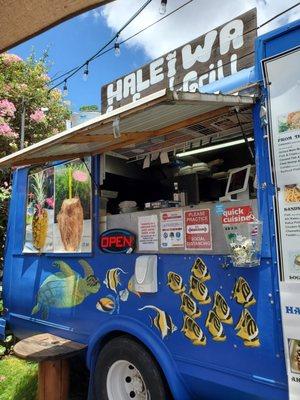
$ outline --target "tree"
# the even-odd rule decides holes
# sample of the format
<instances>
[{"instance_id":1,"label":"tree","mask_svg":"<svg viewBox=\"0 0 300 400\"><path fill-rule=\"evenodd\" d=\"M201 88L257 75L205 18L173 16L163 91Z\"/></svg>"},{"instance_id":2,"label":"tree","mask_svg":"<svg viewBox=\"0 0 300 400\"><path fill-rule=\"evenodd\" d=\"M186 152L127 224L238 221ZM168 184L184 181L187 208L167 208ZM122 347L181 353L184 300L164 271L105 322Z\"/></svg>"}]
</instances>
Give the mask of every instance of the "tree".
<instances>
[{"instance_id":1,"label":"tree","mask_svg":"<svg viewBox=\"0 0 300 400\"><path fill-rule=\"evenodd\" d=\"M99 109L97 105L84 105L79 108L79 111L84 112L95 112L99 111Z\"/></svg>"},{"instance_id":2,"label":"tree","mask_svg":"<svg viewBox=\"0 0 300 400\"><path fill-rule=\"evenodd\" d=\"M47 85L50 79L47 73L46 56L38 60L35 59L33 55L26 61L15 55L5 53L0 56L0 153L1 157L17 150L20 146L20 137L21 115L24 107L25 111L25 146L29 145L54 134L65 128L65 121L69 116L69 111L62 101L61 91L55 89L50 92Z\"/></svg>"},{"instance_id":3,"label":"tree","mask_svg":"<svg viewBox=\"0 0 300 400\"><path fill-rule=\"evenodd\" d=\"M19 56L12 54L5 53L0 55L0 157L7 155L12 153L20 148L20 137L21 119L22 111L25 110L25 139L24 143L25 147L52 135L64 129L66 119L70 118L70 112L62 100L62 96L60 90L55 89L49 92L48 84L50 80L48 75L47 54L45 53L43 57L37 60L33 54L26 60L22 60ZM10 185L9 172L2 171L0 175L0 265L1 268L2 255L5 237L7 210L7 205L10 195Z\"/></svg>"}]
</instances>

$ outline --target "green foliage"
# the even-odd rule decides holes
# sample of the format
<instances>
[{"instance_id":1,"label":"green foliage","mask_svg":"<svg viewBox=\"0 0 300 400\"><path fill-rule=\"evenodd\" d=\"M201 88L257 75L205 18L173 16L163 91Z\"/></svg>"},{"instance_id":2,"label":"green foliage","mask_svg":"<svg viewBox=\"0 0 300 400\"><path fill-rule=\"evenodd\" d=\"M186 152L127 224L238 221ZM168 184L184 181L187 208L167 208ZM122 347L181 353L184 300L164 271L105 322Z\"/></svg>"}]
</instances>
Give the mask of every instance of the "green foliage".
<instances>
[{"instance_id":1,"label":"green foliage","mask_svg":"<svg viewBox=\"0 0 300 400\"><path fill-rule=\"evenodd\" d=\"M89 112L94 111L92 112L99 111L99 107L96 105L84 105L80 107L79 111L84 112Z\"/></svg>"},{"instance_id":2,"label":"green foliage","mask_svg":"<svg viewBox=\"0 0 300 400\"><path fill-rule=\"evenodd\" d=\"M20 60L13 61L13 55L3 53L0 57L0 100L7 100L13 104L16 110L13 117L5 115L1 116L2 120L0 123L6 123L19 136L12 140L12 138L0 136L0 142L1 148L0 157L11 153L19 148L19 143L21 119L22 110L24 105L25 111L25 145L29 145L47 137L65 128L65 121L69 116L69 111L62 101L62 96L60 90L54 90L49 92L47 85L50 79L48 73L45 57L36 61L33 54L27 61ZM34 119L34 116L37 111L41 112L40 119ZM48 111L41 111L42 108Z\"/></svg>"},{"instance_id":3,"label":"green foliage","mask_svg":"<svg viewBox=\"0 0 300 400\"><path fill-rule=\"evenodd\" d=\"M36 363L28 362L12 357L4 357L0 362L0 400L35 400L37 395L37 387L38 367Z\"/></svg>"}]
</instances>

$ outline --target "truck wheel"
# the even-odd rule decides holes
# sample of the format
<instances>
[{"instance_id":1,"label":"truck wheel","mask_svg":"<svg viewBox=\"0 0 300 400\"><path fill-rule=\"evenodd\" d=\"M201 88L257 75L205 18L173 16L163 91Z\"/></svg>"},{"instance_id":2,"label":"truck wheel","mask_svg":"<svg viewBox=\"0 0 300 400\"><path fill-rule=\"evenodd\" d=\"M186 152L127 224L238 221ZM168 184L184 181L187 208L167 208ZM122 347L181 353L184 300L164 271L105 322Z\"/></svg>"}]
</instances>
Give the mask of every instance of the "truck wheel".
<instances>
[{"instance_id":1,"label":"truck wheel","mask_svg":"<svg viewBox=\"0 0 300 400\"><path fill-rule=\"evenodd\" d=\"M145 350L145 348L130 338L124 336L113 339L104 346L99 355L96 366L94 379L95 399L100 400L165 400L169 398L167 389L158 367L152 356Z\"/></svg>"}]
</instances>

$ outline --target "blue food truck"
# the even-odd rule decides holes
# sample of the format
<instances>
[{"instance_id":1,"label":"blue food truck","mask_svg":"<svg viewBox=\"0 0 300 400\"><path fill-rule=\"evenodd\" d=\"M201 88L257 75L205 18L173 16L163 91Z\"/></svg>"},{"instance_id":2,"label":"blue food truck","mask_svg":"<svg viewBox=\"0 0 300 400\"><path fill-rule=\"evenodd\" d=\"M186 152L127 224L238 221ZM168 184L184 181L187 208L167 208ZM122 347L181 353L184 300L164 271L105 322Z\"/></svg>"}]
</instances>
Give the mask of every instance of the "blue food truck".
<instances>
[{"instance_id":1,"label":"blue food truck","mask_svg":"<svg viewBox=\"0 0 300 400\"><path fill-rule=\"evenodd\" d=\"M212 43L210 58L194 45L199 39L106 86L102 92L105 111L101 116L28 147L0 160L0 168L13 167L13 185L8 222L3 285L5 313L0 320L0 335L9 327L19 339L43 332L47 332L87 345L86 362L90 373L89 398L115 400L138 399L239 399L282 400L300 398L300 352L298 282L300 278L299 217L300 189L298 144L300 136L299 59L300 49L300 20L257 38L250 36L252 16L246 14L207 34L205 43Z\"/></svg>"}]
</instances>

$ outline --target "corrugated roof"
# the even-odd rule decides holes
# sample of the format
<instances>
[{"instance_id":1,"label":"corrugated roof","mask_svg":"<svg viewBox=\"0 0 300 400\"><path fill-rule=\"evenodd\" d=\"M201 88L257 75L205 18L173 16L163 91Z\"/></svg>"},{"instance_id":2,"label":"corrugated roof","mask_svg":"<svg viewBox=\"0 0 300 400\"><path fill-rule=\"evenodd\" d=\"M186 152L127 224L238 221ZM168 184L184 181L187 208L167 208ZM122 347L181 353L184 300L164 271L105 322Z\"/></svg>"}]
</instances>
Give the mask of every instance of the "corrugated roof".
<instances>
[{"instance_id":1,"label":"corrugated roof","mask_svg":"<svg viewBox=\"0 0 300 400\"><path fill-rule=\"evenodd\" d=\"M211 122L217 123L219 117L226 116L227 120L232 112L232 107L249 107L254 101L253 97L247 96L174 92L164 89L135 102L124 106L44 140L6 157L0 159L0 167L7 167L34 164L57 160L61 160L119 150L121 155L125 148L150 141L152 147L154 138L163 138L162 142L168 142L192 140L202 134L201 127L207 129L212 133L222 130L236 129L236 125L229 121L229 125L225 125L224 120L219 126L212 127ZM116 138L114 134L113 123L119 118L120 137ZM245 124L249 123L249 119L245 118ZM186 128L195 127L188 130L188 140ZM173 138L167 135L174 134Z\"/></svg>"},{"instance_id":2,"label":"corrugated roof","mask_svg":"<svg viewBox=\"0 0 300 400\"><path fill-rule=\"evenodd\" d=\"M88 10L112 1L114 0L50 0L0 0L0 53L50 28L70 18Z\"/></svg>"}]
</instances>

